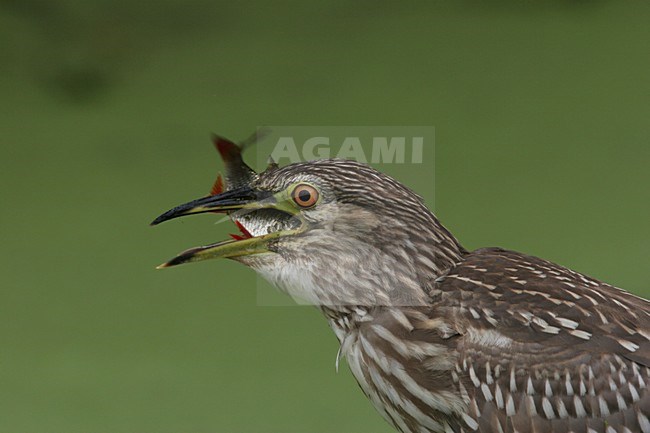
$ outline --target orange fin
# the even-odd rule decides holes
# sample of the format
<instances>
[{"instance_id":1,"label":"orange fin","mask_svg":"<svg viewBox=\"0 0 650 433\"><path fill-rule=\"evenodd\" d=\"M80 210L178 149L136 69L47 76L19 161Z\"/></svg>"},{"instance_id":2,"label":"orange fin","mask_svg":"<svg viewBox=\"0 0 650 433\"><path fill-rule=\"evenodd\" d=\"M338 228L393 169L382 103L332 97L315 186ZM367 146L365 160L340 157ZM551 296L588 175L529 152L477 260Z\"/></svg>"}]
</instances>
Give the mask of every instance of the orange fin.
<instances>
[{"instance_id":1,"label":"orange fin","mask_svg":"<svg viewBox=\"0 0 650 433\"><path fill-rule=\"evenodd\" d=\"M250 233L239 221L235 220L235 223L246 239L247 238L251 238L253 237Z\"/></svg>"},{"instance_id":2,"label":"orange fin","mask_svg":"<svg viewBox=\"0 0 650 433\"><path fill-rule=\"evenodd\" d=\"M220 155L225 167L225 187L229 190L242 187L251 184L257 174L243 161L241 153L241 147L229 140L213 134L212 139L214 145Z\"/></svg>"},{"instance_id":3,"label":"orange fin","mask_svg":"<svg viewBox=\"0 0 650 433\"><path fill-rule=\"evenodd\" d=\"M220 194L224 192L224 184L223 179L221 174L219 173L212 187L210 192L210 196L214 196Z\"/></svg>"},{"instance_id":4,"label":"orange fin","mask_svg":"<svg viewBox=\"0 0 650 433\"><path fill-rule=\"evenodd\" d=\"M227 162L231 161L235 158L241 158L241 149L234 143L222 137L216 135L212 135L213 143L224 161Z\"/></svg>"}]
</instances>

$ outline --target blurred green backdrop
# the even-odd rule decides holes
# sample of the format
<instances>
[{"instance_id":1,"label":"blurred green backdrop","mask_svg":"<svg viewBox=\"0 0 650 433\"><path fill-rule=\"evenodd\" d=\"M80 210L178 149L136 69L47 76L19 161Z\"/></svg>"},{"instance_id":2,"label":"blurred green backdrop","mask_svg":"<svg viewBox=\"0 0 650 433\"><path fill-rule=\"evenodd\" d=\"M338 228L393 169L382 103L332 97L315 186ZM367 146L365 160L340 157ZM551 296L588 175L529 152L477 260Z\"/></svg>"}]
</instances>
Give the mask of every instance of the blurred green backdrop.
<instances>
[{"instance_id":1,"label":"blurred green backdrop","mask_svg":"<svg viewBox=\"0 0 650 433\"><path fill-rule=\"evenodd\" d=\"M209 218L190 218L153 229L146 226L159 211L207 192L219 165L207 137L213 131L237 139L245 138L258 125L435 125L435 207L438 215L468 248L497 245L543 256L646 296L650 295L649 247L650 77L650 7L647 2L573 1L521 2L312 2L64 1L0 0L1 184L0 432L390 432L356 386L346 367L334 374L337 342L316 310L306 307L258 307L254 273L235 263L215 261L158 272L153 267L186 247L220 239L231 227L213 226ZM396 171L395 175L434 202L425 182Z\"/></svg>"}]
</instances>

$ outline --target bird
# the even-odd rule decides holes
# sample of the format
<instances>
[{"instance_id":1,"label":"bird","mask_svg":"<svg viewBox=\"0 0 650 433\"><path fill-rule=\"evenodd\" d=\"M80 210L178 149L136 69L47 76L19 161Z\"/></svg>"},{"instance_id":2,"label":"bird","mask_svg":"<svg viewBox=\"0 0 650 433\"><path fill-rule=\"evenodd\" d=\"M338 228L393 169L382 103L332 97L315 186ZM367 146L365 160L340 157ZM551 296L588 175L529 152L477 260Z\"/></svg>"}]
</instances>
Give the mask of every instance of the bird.
<instances>
[{"instance_id":1,"label":"bird","mask_svg":"<svg viewBox=\"0 0 650 433\"><path fill-rule=\"evenodd\" d=\"M650 433L650 302L629 292L541 258L496 247L467 251L433 214L419 195L398 181L364 163L340 159L324 159L292 163L281 167L271 160L267 168L257 173L242 160L242 147L223 137L212 137L225 165L225 177L219 175L210 194L176 207L155 218L152 225L183 216L204 213L226 213L240 230L232 239L188 249L159 268L223 257L248 266L293 298L310 303L321 311L340 344L336 362L344 358L362 391L386 421L401 433L475 432L488 433Z\"/></svg>"}]
</instances>

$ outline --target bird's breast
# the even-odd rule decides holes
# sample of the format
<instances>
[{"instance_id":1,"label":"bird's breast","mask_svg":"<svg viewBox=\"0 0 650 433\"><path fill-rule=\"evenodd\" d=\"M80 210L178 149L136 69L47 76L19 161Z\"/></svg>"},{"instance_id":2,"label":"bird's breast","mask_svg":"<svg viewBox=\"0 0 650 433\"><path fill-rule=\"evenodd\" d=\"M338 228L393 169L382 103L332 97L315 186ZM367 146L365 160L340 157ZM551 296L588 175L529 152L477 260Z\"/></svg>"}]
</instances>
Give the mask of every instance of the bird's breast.
<instances>
[{"instance_id":1,"label":"bird's breast","mask_svg":"<svg viewBox=\"0 0 650 433\"><path fill-rule=\"evenodd\" d=\"M349 316L327 319L341 343L340 353L344 355L351 371L363 392L382 416L398 430L404 433L413 432L440 432L453 431L448 420L461 418L467 407L467 401L451 387L451 375L449 370L453 365L450 359L450 350L443 345L425 342L412 347L399 334L406 323L398 309L380 309L363 316L362 321L350 320Z\"/></svg>"}]
</instances>

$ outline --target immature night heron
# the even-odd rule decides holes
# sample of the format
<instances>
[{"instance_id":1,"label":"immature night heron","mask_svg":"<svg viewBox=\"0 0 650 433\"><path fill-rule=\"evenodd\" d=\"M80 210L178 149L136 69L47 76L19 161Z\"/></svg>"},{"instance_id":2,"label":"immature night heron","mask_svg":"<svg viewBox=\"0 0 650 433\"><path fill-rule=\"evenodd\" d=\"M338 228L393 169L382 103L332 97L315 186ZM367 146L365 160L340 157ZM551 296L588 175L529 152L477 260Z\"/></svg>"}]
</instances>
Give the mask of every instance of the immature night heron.
<instances>
[{"instance_id":1,"label":"immature night heron","mask_svg":"<svg viewBox=\"0 0 650 433\"><path fill-rule=\"evenodd\" d=\"M161 267L218 257L231 258L252 268L287 293L315 304L324 314L340 343L340 354L344 355L363 392L385 419L401 432L501 432L650 433L650 341L650 304L643 299L579 273L538 258L498 248L484 248L469 253L437 220L418 195L389 177L361 163L341 160L323 160L293 164L280 168L274 164L258 175L241 161L240 148L225 139L214 138L226 165L226 190L219 179L211 195L174 208L157 218L153 224L192 213L227 212L243 233L232 240L187 250Z\"/></svg>"}]
</instances>

